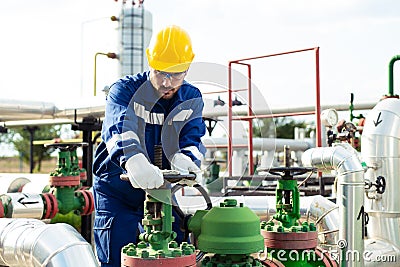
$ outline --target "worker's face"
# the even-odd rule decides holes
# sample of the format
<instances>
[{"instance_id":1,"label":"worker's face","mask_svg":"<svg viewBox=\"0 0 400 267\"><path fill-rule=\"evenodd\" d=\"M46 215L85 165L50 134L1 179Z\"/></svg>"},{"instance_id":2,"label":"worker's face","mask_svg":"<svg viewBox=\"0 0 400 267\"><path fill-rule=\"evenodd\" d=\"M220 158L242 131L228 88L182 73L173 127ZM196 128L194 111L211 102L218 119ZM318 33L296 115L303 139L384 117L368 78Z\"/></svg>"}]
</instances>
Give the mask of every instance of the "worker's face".
<instances>
[{"instance_id":1,"label":"worker's face","mask_svg":"<svg viewBox=\"0 0 400 267\"><path fill-rule=\"evenodd\" d=\"M151 69L150 74L150 80L153 86L158 92L161 98L168 99L172 98L174 95L179 89L183 82L186 75L187 71L178 73L158 71L158 70Z\"/></svg>"}]
</instances>

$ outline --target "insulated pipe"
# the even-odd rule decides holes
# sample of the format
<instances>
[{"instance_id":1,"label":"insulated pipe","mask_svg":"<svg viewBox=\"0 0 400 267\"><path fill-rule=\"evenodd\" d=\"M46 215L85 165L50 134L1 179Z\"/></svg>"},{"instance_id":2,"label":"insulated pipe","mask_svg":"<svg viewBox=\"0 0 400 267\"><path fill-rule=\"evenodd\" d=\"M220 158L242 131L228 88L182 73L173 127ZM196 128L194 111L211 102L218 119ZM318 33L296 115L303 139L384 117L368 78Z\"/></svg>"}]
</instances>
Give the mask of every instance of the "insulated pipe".
<instances>
[{"instance_id":1,"label":"insulated pipe","mask_svg":"<svg viewBox=\"0 0 400 267\"><path fill-rule=\"evenodd\" d=\"M35 267L39 266L54 267L81 266L90 267L99 266L90 244L86 242L83 238L72 226L63 223L55 224L46 224L39 220L27 219L6 219L4 218L0 220L0 265L15 267Z\"/></svg>"},{"instance_id":2,"label":"insulated pipe","mask_svg":"<svg viewBox=\"0 0 400 267\"><path fill-rule=\"evenodd\" d=\"M327 249L337 244L338 240L339 224L339 219L338 206L334 203L328 199L320 195L312 197L312 202L308 205L307 216L308 222L310 219L316 223L319 239L319 246L324 247L326 245ZM301 198L301 203L303 203L303 198Z\"/></svg>"},{"instance_id":3,"label":"insulated pipe","mask_svg":"<svg viewBox=\"0 0 400 267\"><path fill-rule=\"evenodd\" d=\"M363 220L359 218L359 214L363 214L364 185L365 184L363 175L364 171L356 152L352 147L340 144L334 147L313 148L304 152L302 159L304 166L310 166L318 168L319 171L336 169L337 173L338 185L336 202L339 208L339 238L341 241L341 245L345 245L343 249L340 246L341 266L364 266L363 259L353 260L348 258L354 253L358 255L363 255L364 250L363 235Z\"/></svg>"},{"instance_id":4,"label":"insulated pipe","mask_svg":"<svg viewBox=\"0 0 400 267\"><path fill-rule=\"evenodd\" d=\"M45 207L45 204L40 194L15 193L10 193L1 195L1 203L5 206L7 211L5 215L6 218L21 218L38 219L42 219Z\"/></svg>"},{"instance_id":5,"label":"insulated pipe","mask_svg":"<svg viewBox=\"0 0 400 267\"><path fill-rule=\"evenodd\" d=\"M394 96L393 81L393 69L394 63L398 60L400 60L400 55L396 55L390 60L389 65L389 87L388 96Z\"/></svg>"}]
</instances>

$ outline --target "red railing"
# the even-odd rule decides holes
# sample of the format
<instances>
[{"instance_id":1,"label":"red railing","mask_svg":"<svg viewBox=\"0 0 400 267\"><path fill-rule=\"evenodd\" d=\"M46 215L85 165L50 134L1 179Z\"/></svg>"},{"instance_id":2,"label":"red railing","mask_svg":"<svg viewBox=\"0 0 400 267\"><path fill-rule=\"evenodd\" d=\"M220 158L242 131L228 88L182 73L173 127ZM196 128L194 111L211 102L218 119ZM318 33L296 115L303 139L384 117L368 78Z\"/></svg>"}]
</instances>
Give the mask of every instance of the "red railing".
<instances>
[{"instance_id":1,"label":"red railing","mask_svg":"<svg viewBox=\"0 0 400 267\"><path fill-rule=\"evenodd\" d=\"M273 54L234 60L229 62L228 73L228 151L228 166L229 176L232 176L232 157L233 153L232 134L232 120L244 120L248 122L249 131L248 140L248 150L249 175L254 175L253 165L254 167L253 156L253 134L252 130L253 126L253 119L258 118L270 118L286 116L306 115L311 114L316 114L316 146L320 148L322 140L321 136L320 105L320 81L319 58L319 47L310 48L274 54ZM251 64L243 62L259 59L296 53L307 51L315 51L315 62L316 70L315 68L316 90L316 103L314 112L298 112L277 114L261 115L254 115L252 107L251 68ZM232 93L238 91L232 88L232 64L237 64L247 66L248 83L247 94L248 107L247 116L237 116L233 117L232 112ZM239 90L243 92L243 89Z\"/></svg>"}]
</instances>

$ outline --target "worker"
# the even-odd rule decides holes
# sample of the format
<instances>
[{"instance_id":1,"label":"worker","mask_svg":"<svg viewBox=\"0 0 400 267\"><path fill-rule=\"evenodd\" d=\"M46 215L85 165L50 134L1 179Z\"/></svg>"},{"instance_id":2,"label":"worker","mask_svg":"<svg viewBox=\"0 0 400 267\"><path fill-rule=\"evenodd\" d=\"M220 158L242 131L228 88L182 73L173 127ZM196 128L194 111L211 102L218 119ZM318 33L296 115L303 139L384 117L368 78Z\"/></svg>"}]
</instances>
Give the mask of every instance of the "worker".
<instances>
[{"instance_id":1,"label":"worker","mask_svg":"<svg viewBox=\"0 0 400 267\"><path fill-rule=\"evenodd\" d=\"M121 248L129 243L136 243L138 226L143 218L143 206L145 198L145 190L159 188L164 182L161 169L170 169L177 170L184 174L191 172L196 174L196 181L200 183L201 175L200 164L206 150L200 140L206 131L206 127L202 117L204 103L199 89L184 80L194 56L191 40L187 32L179 26L173 25L164 28L154 36L146 52L150 71L128 76L119 80L112 85L107 96L105 116L102 127L102 141L96 149L93 167L94 176L93 191L95 204L94 237L98 259L102 266L121 266ZM180 242L183 235L179 228L179 221L176 217L173 229L178 235L176 240ZM162 146L162 163L154 152L154 148ZM120 174L127 173L129 181L120 180Z\"/></svg>"}]
</instances>

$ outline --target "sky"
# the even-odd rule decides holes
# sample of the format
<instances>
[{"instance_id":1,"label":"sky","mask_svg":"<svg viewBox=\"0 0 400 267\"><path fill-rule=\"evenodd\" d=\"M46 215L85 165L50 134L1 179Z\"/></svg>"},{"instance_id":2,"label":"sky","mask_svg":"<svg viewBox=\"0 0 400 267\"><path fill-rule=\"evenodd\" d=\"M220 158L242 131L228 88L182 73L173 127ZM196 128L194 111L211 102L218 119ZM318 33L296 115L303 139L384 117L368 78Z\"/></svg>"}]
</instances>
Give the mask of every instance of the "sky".
<instances>
[{"instance_id":1,"label":"sky","mask_svg":"<svg viewBox=\"0 0 400 267\"><path fill-rule=\"evenodd\" d=\"M316 47L320 47L320 66L321 104L349 103L350 93L355 93L355 103L376 102L388 91L388 65L391 58L400 53L400 36L398 32L400 25L400 0L258 0L248 1L228 0L146 0L143 7L152 14L152 23L154 32L166 25L177 24L187 30L191 36L196 56L194 62L204 62L226 66L232 60ZM67 106L93 94L94 52L115 52L117 45L116 23L108 19L114 15L118 16L122 5L121 1L105 0L20 0L20 1L0 1L0 52L0 86L1 98L24 100L35 100L60 103ZM315 102L315 57L313 52L302 53L252 61L253 81L270 106L312 106ZM118 61L99 57L97 67L97 83L99 87L109 85L118 78ZM399 66L395 65L395 93L398 93Z\"/></svg>"}]
</instances>

